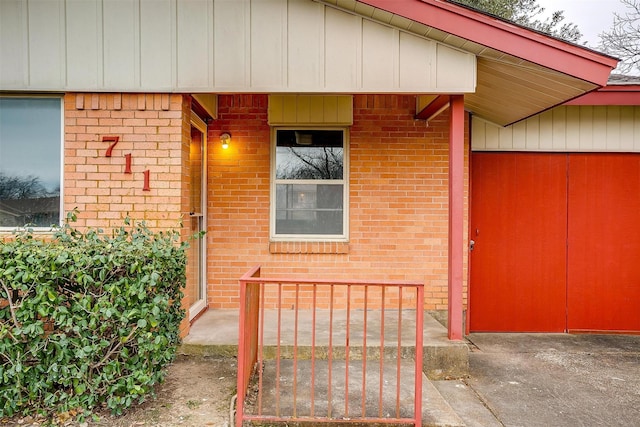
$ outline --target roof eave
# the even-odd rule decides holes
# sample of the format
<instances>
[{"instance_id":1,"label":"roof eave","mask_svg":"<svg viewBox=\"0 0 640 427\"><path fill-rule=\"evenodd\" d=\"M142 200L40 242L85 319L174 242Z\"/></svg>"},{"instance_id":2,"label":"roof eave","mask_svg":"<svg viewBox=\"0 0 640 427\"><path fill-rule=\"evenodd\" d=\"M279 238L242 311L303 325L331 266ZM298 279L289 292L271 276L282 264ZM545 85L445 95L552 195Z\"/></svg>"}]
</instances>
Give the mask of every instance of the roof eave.
<instances>
[{"instance_id":1,"label":"roof eave","mask_svg":"<svg viewBox=\"0 0 640 427\"><path fill-rule=\"evenodd\" d=\"M612 70L617 66L618 60L614 58L537 32L458 5L441 0L356 0L359 2L389 12L502 52L592 83L599 86L605 86Z\"/></svg>"},{"instance_id":2,"label":"roof eave","mask_svg":"<svg viewBox=\"0 0 640 427\"><path fill-rule=\"evenodd\" d=\"M609 85L567 102L563 105L580 106L636 106L640 105L640 84L625 84L621 85Z\"/></svg>"}]
</instances>

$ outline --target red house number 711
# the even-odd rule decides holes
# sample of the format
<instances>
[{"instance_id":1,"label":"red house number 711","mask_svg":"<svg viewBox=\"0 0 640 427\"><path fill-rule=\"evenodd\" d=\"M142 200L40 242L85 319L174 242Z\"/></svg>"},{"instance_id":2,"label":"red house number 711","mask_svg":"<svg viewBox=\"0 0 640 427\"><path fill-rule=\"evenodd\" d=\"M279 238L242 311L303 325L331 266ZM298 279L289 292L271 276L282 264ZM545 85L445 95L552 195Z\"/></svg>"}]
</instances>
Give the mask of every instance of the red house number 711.
<instances>
[{"instance_id":1,"label":"red house number 711","mask_svg":"<svg viewBox=\"0 0 640 427\"><path fill-rule=\"evenodd\" d=\"M105 153L105 157L112 157L113 151L115 147L119 141L119 136L102 136L102 142L111 142ZM125 165L124 174L132 174L132 168L131 170L132 160L132 154L128 152L125 156ZM150 191L150 171L146 169L143 173L144 179L143 187L143 191Z\"/></svg>"}]
</instances>

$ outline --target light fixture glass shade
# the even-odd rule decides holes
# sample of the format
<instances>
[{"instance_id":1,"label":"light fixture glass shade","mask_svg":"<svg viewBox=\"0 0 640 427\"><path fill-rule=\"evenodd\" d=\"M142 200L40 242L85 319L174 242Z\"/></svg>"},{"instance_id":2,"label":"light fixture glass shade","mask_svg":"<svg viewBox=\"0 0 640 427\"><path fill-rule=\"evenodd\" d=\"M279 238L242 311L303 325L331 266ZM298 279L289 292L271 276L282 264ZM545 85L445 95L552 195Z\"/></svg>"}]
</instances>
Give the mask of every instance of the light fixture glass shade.
<instances>
[{"instance_id":1,"label":"light fixture glass shade","mask_svg":"<svg viewBox=\"0 0 640 427\"><path fill-rule=\"evenodd\" d=\"M231 135L230 134L225 132L220 135L220 140L222 144L222 148L225 149L226 149L230 146L229 145L231 139Z\"/></svg>"}]
</instances>

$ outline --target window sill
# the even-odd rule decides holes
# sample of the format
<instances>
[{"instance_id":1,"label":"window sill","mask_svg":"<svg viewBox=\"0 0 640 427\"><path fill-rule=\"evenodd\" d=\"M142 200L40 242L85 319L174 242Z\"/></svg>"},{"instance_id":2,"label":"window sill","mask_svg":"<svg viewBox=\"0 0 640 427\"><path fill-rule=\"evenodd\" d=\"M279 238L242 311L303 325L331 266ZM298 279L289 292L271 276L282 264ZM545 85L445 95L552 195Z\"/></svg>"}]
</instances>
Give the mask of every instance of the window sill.
<instances>
[{"instance_id":1,"label":"window sill","mask_svg":"<svg viewBox=\"0 0 640 427\"><path fill-rule=\"evenodd\" d=\"M31 234L36 235L53 235L56 231L53 227L0 227L0 235L3 236L17 235L25 232L30 228L31 230Z\"/></svg>"},{"instance_id":2,"label":"window sill","mask_svg":"<svg viewBox=\"0 0 640 427\"><path fill-rule=\"evenodd\" d=\"M284 241L270 242L268 251L272 254L349 254L349 242L328 242Z\"/></svg>"}]
</instances>

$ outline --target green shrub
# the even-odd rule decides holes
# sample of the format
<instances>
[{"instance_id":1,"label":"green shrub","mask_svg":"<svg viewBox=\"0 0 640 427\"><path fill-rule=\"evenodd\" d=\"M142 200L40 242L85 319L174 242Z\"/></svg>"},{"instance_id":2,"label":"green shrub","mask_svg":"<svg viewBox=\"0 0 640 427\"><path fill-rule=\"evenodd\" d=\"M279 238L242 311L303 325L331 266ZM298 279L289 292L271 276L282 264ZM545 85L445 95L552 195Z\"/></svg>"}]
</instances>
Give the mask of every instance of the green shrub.
<instances>
[{"instance_id":1,"label":"green shrub","mask_svg":"<svg viewBox=\"0 0 640 427\"><path fill-rule=\"evenodd\" d=\"M0 244L0 418L36 412L48 416L69 411L88 411L106 408L117 415L133 403L142 401L164 377L164 367L174 359L179 339L179 325L185 314L181 307L182 291L185 285L186 243L179 243L179 233L175 231L153 233L142 223L132 224L126 219L125 224L107 237L99 229L82 232L67 225L60 228L49 241L38 240L30 231L18 234L14 240Z\"/></svg>"}]
</instances>

